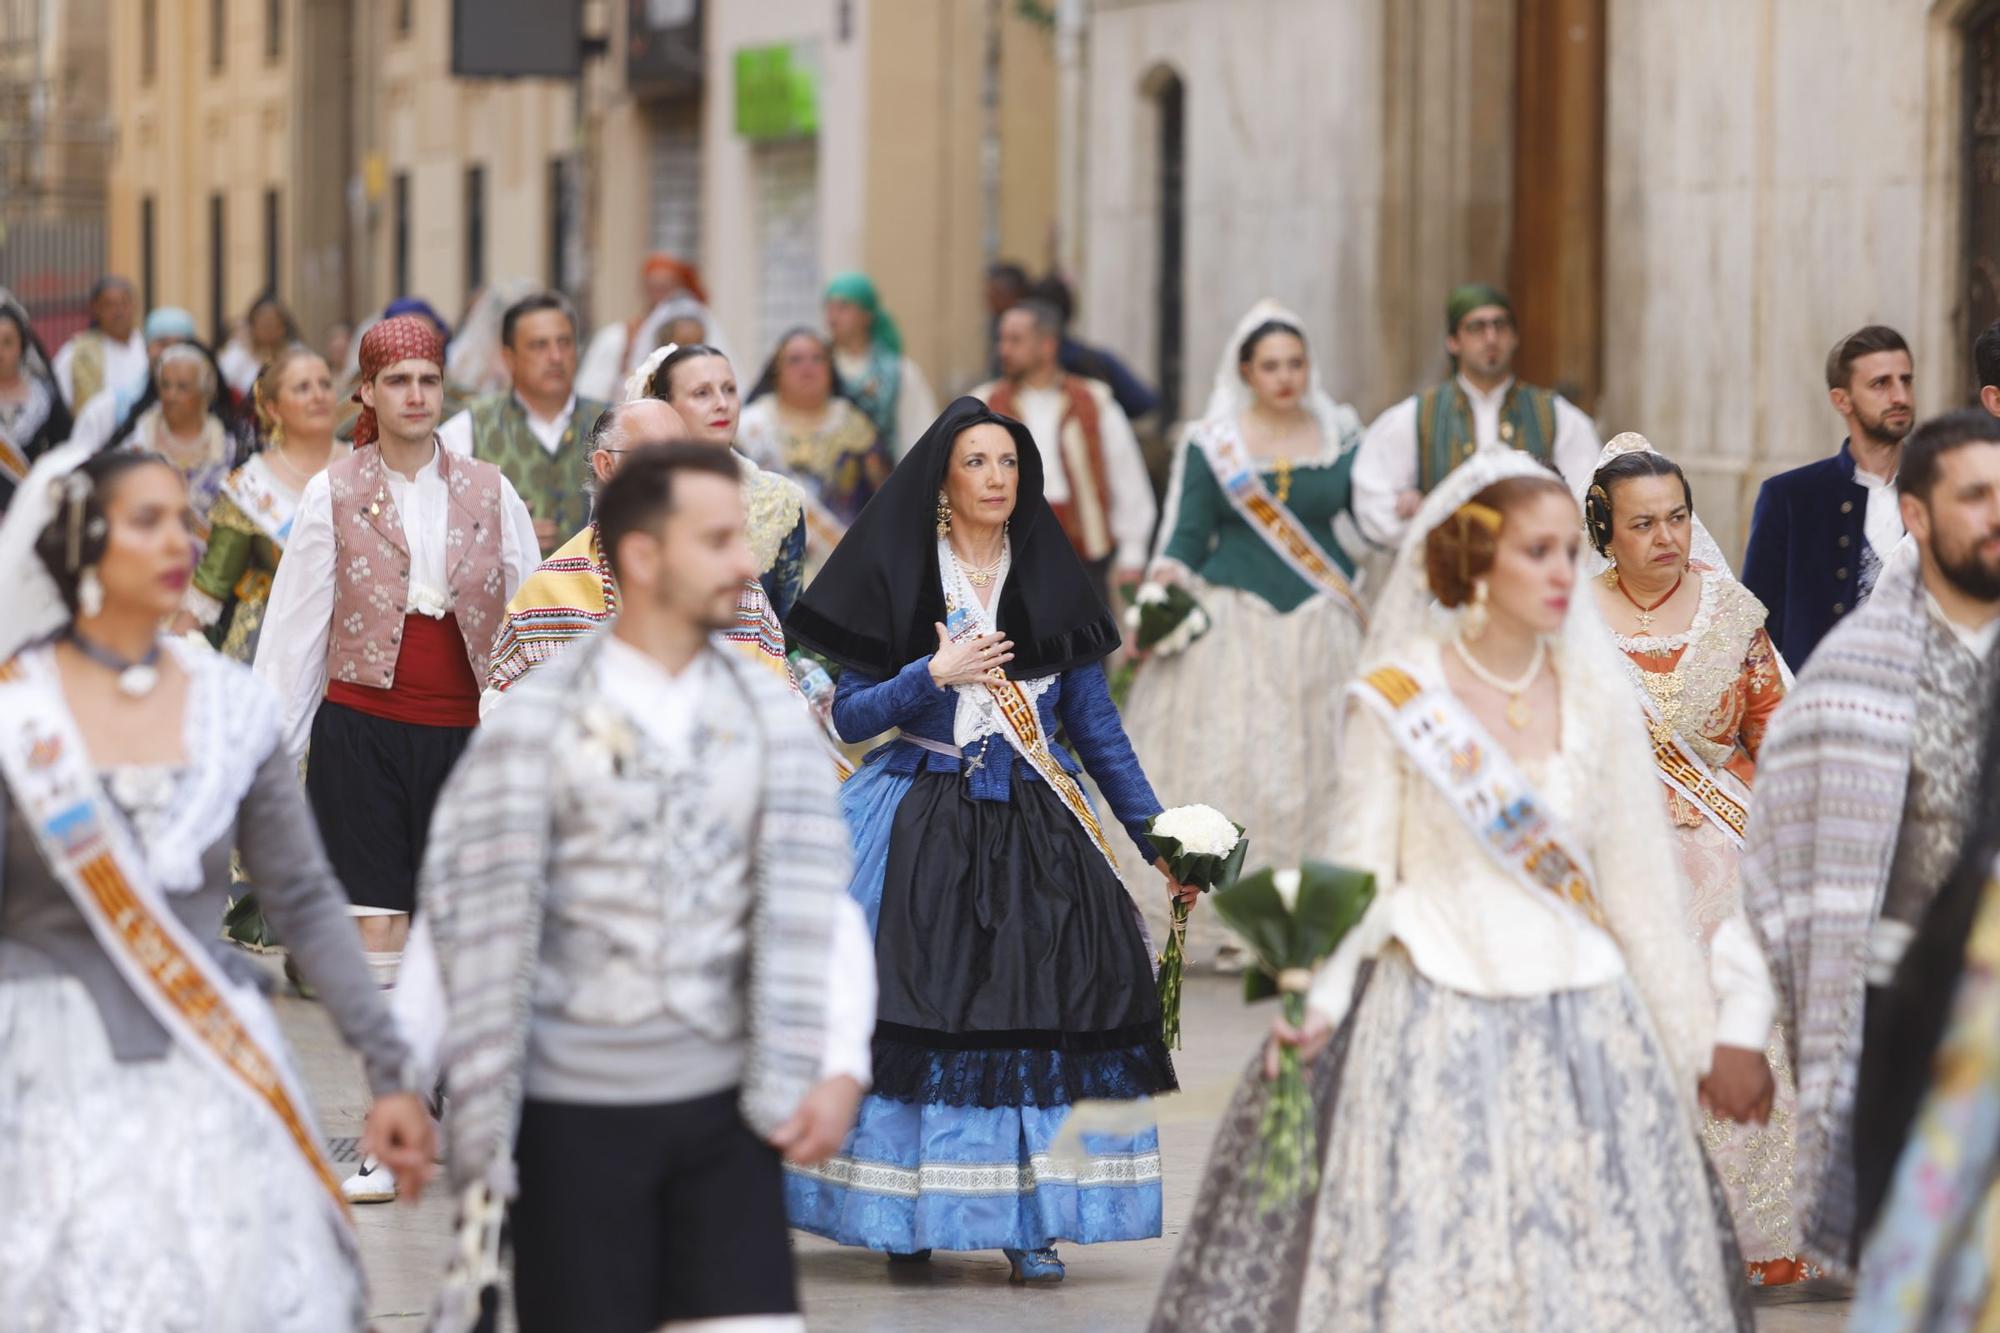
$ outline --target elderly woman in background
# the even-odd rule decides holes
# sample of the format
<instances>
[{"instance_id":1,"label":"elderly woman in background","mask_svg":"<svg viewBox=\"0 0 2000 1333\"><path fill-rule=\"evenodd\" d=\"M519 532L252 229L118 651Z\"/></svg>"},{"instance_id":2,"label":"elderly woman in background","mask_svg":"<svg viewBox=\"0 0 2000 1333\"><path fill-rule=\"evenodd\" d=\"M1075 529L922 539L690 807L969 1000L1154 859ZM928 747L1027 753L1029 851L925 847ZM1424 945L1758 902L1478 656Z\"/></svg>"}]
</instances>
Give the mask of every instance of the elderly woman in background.
<instances>
[{"instance_id":1,"label":"elderly woman in background","mask_svg":"<svg viewBox=\"0 0 2000 1333\"><path fill-rule=\"evenodd\" d=\"M211 353L197 342L181 342L167 347L156 357L150 387L111 439L111 446L156 453L179 472L187 489L189 507L195 529L197 561L203 556L210 533L209 513L238 459L239 443L234 433L235 419L221 374Z\"/></svg>"},{"instance_id":2,"label":"elderly woman in background","mask_svg":"<svg viewBox=\"0 0 2000 1333\"><path fill-rule=\"evenodd\" d=\"M832 344L822 336L801 326L785 333L743 408L737 439L742 452L764 469L790 475L807 493L809 561L821 564L895 466L875 426L848 395L834 373Z\"/></svg>"}]
</instances>

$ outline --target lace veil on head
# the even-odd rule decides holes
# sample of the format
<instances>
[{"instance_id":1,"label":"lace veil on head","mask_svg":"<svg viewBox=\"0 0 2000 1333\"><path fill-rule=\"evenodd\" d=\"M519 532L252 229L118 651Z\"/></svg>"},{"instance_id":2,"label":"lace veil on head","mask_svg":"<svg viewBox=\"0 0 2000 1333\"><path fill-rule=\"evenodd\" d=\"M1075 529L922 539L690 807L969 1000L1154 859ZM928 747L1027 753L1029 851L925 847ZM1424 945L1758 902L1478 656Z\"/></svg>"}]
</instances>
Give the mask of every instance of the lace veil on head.
<instances>
[{"instance_id":1,"label":"lace veil on head","mask_svg":"<svg viewBox=\"0 0 2000 1333\"><path fill-rule=\"evenodd\" d=\"M1269 297L1255 303L1238 322L1221 350L1208 399L1200 419L1188 424L1174 453L1167 492L1160 512L1165 518L1155 539L1154 559L1158 559L1172 533L1172 517L1179 509L1187 446L1205 426L1235 423L1251 405L1252 395L1239 370L1241 345L1262 324L1275 320L1303 331L1304 325L1298 315ZM1336 401L1325 388L1317 360L1308 344L1309 384L1302 404L1319 424L1323 461L1331 462L1359 444L1364 425L1353 406Z\"/></svg>"},{"instance_id":2,"label":"lace veil on head","mask_svg":"<svg viewBox=\"0 0 2000 1333\"><path fill-rule=\"evenodd\" d=\"M35 549L42 532L53 521L75 485L87 483L87 476L72 477L96 452L90 442L78 441L63 444L40 457L20 484L0 526L0 569L8 570L8 577L0 592L0 663L63 628L71 618L56 582Z\"/></svg>"},{"instance_id":3,"label":"lace veil on head","mask_svg":"<svg viewBox=\"0 0 2000 1333\"><path fill-rule=\"evenodd\" d=\"M1622 658L1580 571L1567 616L1549 643L1565 702L1563 752L1587 767L1572 827L1592 846L1597 892L1628 966L1679 1071L1704 1069L1713 1026L1713 1001L1687 909L1685 886L1650 745ZM1457 631L1457 612L1438 605L1428 584L1424 546L1431 533L1487 487L1513 477L1561 478L1524 452L1498 447L1478 451L1433 490L1415 515L1376 608L1361 652L1361 675L1390 661L1417 666L1434 661L1437 646ZM1566 734L1572 721L1583 723L1587 737Z\"/></svg>"},{"instance_id":4,"label":"lace veil on head","mask_svg":"<svg viewBox=\"0 0 2000 1333\"><path fill-rule=\"evenodd\" d=\"M1697 512L1690 515L1692 532L1689 556L1694 560L1733 578L1734 572ZM1593 486L1595 473L1620 456L1639 452L1650 453L1663 457L1647 438L1637 432L1622 432L1605 444L1593 468ZM1585 577L1597 577L1610 567L1609 557L1597 553L1587 535L1580 568Z\"/></svg>"}]
</instances>

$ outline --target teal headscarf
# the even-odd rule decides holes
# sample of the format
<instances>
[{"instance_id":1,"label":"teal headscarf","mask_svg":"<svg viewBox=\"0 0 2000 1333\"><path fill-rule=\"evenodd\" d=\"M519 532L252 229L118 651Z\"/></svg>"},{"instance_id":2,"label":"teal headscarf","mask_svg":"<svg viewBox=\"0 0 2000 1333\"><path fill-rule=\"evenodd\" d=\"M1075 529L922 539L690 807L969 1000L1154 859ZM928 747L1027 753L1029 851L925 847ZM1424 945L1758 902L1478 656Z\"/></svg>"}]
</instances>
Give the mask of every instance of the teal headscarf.
<instances>
[{"instance_id":1,"label":"teal headscarf","mask_svg":"<svg viewBox=\"0 0 2000 1333\"><path fill-rule=\"evenodd\" d=\"M1484 282L1463 284L1453 289L1449 295L1447 305L1447 334L1456 335L1460 324L1473 310L1489 305L1502 307L1512 314L1514 309L1508 296L1495 286Z\"/></svg>"},{"instance_id":2,"label":"teal headscarf","mask_svg":"<svg viewBox=\"0 0 2000 1333\"><path fill-rule=\"evenodd\" d=\"M874 283L860 271L850 271L836 275L827 286L824 298L843 300L867 310L872 317L872 338L877 347L893 356L900 357L903 351L903 343L898 326L882 305Z\"/></svg>"}]
</instances>

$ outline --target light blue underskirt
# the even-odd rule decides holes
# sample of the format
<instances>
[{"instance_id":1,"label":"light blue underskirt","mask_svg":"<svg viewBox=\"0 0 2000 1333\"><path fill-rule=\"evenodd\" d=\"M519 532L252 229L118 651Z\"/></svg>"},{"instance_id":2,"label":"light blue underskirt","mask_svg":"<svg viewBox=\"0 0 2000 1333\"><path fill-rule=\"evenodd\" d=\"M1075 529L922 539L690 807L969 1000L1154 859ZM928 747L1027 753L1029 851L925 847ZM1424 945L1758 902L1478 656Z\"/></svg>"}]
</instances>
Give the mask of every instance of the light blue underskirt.
<instances>
[{"instance_id":1,"label":"light blue underskirt","mask_svg":"<svg viewBox=\"0 0 2000 1333\"><path fill-rule=\"evenodd\" d=\"M841 1243L890 1252L1015 1248L1147 1238L1162 1235L1161 1169L1156 1128L1131 1135L1085 1135L1081 1161L1057 1163L1047 1153L1069 1108L922 1105L869 1096L863 1100L856 1128L838 1155L815 1169L787 1169L784 1192L792 1225ZM891 831L897 806L912 784L913 776L889 774L880 762L862 766L842 787L841 805L852 839L856 871L849 892L862 907L872 935L878 919Z\"/></svg>"}]
</instances>

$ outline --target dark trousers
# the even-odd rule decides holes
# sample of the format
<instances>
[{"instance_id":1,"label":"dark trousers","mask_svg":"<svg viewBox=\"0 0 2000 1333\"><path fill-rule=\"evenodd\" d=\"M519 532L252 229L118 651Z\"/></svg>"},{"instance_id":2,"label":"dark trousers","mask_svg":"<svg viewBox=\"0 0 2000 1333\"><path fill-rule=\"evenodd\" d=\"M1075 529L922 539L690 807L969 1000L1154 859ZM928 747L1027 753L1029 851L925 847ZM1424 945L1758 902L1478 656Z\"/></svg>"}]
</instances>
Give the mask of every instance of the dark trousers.
<instances>
[{"instance_id":1,"label":"dark trousers","mask_svg":"<svg viewBox=\"0 0 2000 1333\"><path fill-rule=\"evenodd\" d=\"M474 733L472 728L426 726L384 719L332 702L321 702L311 727L305 789L329 859L354 905L409 913L415 911L417 883L425 852L429 825L440 792Z\"/></svg>"},{"instance_id":2,"label":"dark trousers","mask_svg":"<svg viewBox=\"0 0 2000 1333\"><path fill-rule=\"evenodd\" d=\"M1862 1046L1857 1067L1857 1094L1851 1139L1856 1178L1856 1258L1888 1193L1908 1127L1908 1118L1897 1113L1896 1099L1876 1095L1887 1088L1885 1081L1897 1077L1894 1043L1894 1011L1888 987L1867 986L1862 1027ZM1911 1105L1921 1096L1921 1090L1912 1090Z\"/></svg>"},{"instance_id":3,"label":"dark trousers","mask_svg":"<svg viewBox=\"0 0 2000 1333\"><path fill-rule=\"evenodd\" d=\"M526 1101L515 1151L520 1194L512 1209L516 1309L520 1333L647 1333L672 1320L797 1313L795 1279L787 1232L780 1156L743 1122L734 1089L685 1102L627 1107Z\"/></svg>"}]
</instances>

